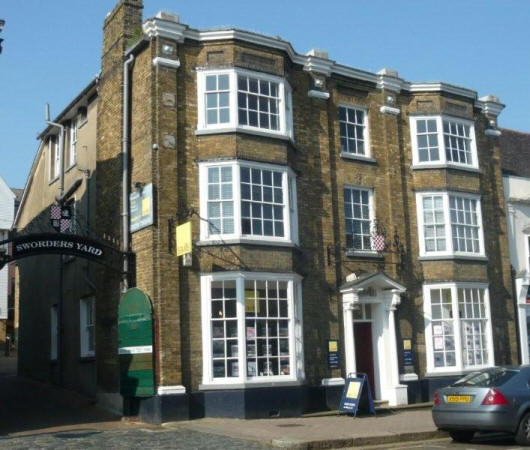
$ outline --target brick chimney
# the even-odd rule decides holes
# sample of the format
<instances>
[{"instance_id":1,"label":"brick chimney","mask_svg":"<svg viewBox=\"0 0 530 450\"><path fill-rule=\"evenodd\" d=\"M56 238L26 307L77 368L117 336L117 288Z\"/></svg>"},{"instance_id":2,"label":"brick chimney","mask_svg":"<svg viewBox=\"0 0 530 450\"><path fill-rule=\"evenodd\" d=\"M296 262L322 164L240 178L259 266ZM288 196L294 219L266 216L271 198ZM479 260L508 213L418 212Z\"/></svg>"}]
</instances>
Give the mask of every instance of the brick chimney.
<instances>
[{"instance_id":1,"label":"brick chimney","mask_svg":"<svg viewBox=\"0 0 530 450\"><path fill-rule=\"evenodd\" d=\"M103 25L103 47L98 95L97 135L96 192L97 237L101 239L108 237L113 239L122 238L121 234L122 128L123 104L123 67L125 59L125 50L142 35L142 14L143 4L142 0L119 0L114 9L108 13ZM97 271L97 284L100 288L96 294L97 358L97 375L99 387L101 391L100 402L109 403L102 397L119 393L119 373L117 319L118 304L120 296L120 277L118 272L104 268Z\"/></svg>"}]
</instances>

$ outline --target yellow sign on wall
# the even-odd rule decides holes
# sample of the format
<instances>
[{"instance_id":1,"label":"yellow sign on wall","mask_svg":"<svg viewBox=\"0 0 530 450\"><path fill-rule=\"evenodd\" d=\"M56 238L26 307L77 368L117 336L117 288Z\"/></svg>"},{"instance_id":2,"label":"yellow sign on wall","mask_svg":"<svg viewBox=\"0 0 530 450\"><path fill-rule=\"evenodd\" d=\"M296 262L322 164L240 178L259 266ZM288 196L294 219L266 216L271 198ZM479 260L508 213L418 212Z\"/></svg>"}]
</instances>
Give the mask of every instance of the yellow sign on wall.
<instances>
[{"instance_id":1,"label":"yellow sign on wall","mask_svg":"<svg viewBox=\"0 0 530 450\"><path fill-rule=\"evenodd\" d=\"M176 227L176 241L177 257L192 252L192 241L191 222L187 222L183 224Z\"/></svg>"}]
</instances>

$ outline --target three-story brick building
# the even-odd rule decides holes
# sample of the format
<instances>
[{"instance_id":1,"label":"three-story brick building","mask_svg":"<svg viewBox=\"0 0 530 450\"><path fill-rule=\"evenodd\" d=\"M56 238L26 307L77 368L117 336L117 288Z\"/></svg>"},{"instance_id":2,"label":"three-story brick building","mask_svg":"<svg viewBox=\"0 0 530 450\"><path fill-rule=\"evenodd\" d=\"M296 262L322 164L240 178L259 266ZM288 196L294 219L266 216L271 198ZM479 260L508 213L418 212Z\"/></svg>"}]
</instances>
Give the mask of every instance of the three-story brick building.
<instances>
[{"instance_id":1,"label":"three-story brick building","mask_svg":"<svg viewBox=\"0 0 530 450\"><path fill-rule=\"evenodd\" d=\"M409 83L388 68L374 74L342 65L320 50L299 55L287 41L236 29L199 31L181 23L176 16L162 13L142 23L141 0L121 0L105 20L102 68L97 84L97 113L94 224L96 235L120 236L129 191L152 184L154 223L124 236L135 256L135 284L151 298L155 319L155 374L157 394L140 405L141 412L154 411L159 420L202 415L258 417L335 407L346 376L352 372L367 372L376 399L395 405L428 399L433 388L475 368L518 361L496 118L504 106L493 96L479 98L472 90L441 83ZM120 293L120 277L104 269L95 271L95 387L103 399L119 391L116 314ZM174 224L192 221L192 266L184 266L174 253ZM328 341L338 341L339 368L328 367ZM30 339L45 339L45 329ZM130 169L123 191L124 168Z\"/></svg>"}]
</instances>

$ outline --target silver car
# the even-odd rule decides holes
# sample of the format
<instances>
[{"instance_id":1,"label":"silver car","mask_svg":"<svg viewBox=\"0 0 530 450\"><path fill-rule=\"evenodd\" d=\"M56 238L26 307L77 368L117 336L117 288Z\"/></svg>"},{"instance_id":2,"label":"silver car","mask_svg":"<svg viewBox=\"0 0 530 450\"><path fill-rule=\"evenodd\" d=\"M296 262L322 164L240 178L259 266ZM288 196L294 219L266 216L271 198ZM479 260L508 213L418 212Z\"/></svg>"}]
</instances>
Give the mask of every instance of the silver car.
<instances>
[{"instance_id":1,"label":"silver car","mask_svg":"<svg viewBox=\"0 0 530 450\"><path fill-rule=\"evenodd\" d=\"M469 442L477 431L509 432L515 434L515 440L520 445L530 445L530 366L519 367L495 367L473 372L460 379L448 387L437 390L434 394L434 404L432 412L434 422L439 429L448 431L453 440L460 442Z\"/></svg>"}]
</instances>

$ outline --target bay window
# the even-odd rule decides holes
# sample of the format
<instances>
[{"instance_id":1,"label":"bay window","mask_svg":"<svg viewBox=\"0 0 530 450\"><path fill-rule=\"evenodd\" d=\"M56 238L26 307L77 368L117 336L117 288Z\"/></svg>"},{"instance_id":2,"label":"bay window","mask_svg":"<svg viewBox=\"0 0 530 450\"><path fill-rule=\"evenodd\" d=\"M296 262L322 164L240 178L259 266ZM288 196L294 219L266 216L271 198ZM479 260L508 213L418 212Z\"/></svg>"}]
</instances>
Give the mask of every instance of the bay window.
<instances>
[{"instance_id":1,"label":"bay window","mask_svg":"<svg viewBox=\"0 0 530 450\"><path fill-rule=\"evenodd\" d=\"M200 163L201 190L200 194L201 228L201 242L235 241L258 242L265 241L282 244L298 244L296 196L296 182L294 174L288 167L244 161L224 161L222 162L208 162Z\"/></svg>"},{"instance_id":2,"label":"bay window","mask_svg":"<svg viewBox=\"0 0 530 450\"><path fill-rule=\"evenodd\" d=\"M223 132L244 131L275 136L293 137L292 126L291 88L283 78L267 74L235 68L212 71L199 70L197 79L198 93L198 119L197 134L203 134Z\"/></svg>"},{"instance_id":3,"label":"bay window","mask_svg":"<svg viewBox=\"0 0 530 450\"><path fill-rule=\"evenodd\" d=\"M490 366L494 364L491 322L491 318L487 285L476 283L445 283L441 284L426 284L423 288L426 339L427 359L427 372L453 372Z\"/></svg>"},{"instance_id":4,"label":"bay window","mask_svg":"<svg viewBox=\"0 0 530 450\"><path fill-rule=\"evenodd\" d=\"M228 384L267 381L295 381L303 378L300 276L293 274L272 274L241 272L223 272L201 276L203 355L203 385Z\"/></svg>"},{"instance_id":5,"label":"bay window","mask_svg":"<svg viewBox=\"0 0 530 450\"><path fill-rule=\"evenodd\" d=\"M426 166L448 166L458 168L467 168L478 169L478 162L474 126L473 121L445 116L417 116L410 119L411 138L413 153L413 165L417 167Z\"/></svg>"},{"instance_id":6,"label":"bay window","mask_svg":"<svg viewBox=\"0 0 530 450\"><path fill-rule=\"evenodd\" d=\"M420 251L420 256L454 256L485 257L483 237L480 197L476 195L459 193L434 192L416 194Z\"/></svg>"}]
</instances>

